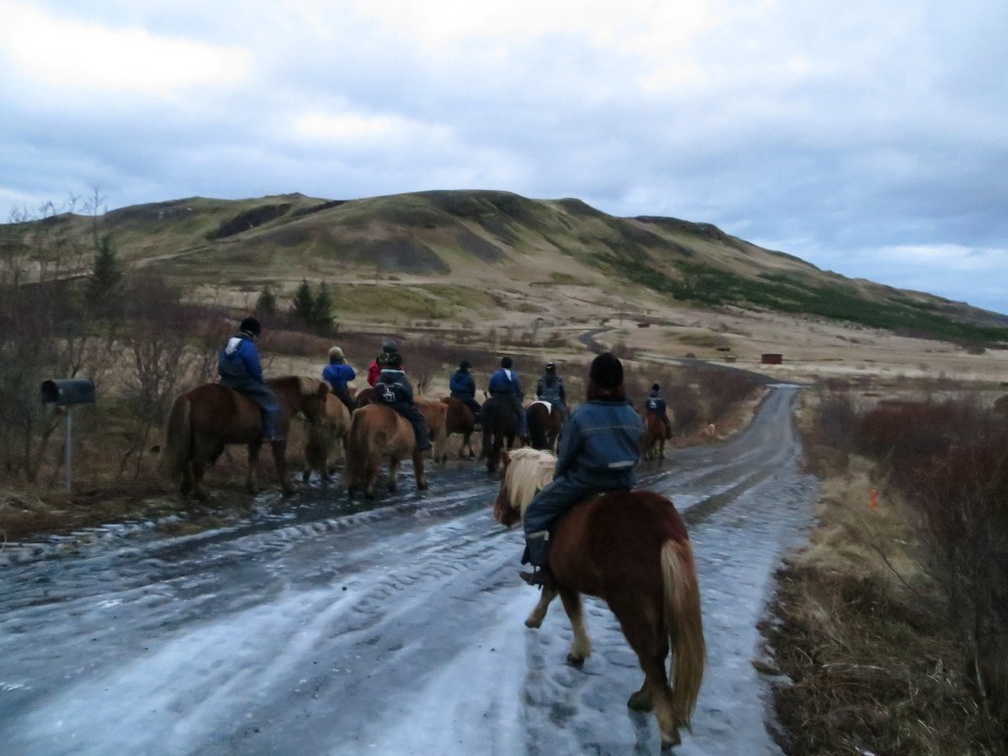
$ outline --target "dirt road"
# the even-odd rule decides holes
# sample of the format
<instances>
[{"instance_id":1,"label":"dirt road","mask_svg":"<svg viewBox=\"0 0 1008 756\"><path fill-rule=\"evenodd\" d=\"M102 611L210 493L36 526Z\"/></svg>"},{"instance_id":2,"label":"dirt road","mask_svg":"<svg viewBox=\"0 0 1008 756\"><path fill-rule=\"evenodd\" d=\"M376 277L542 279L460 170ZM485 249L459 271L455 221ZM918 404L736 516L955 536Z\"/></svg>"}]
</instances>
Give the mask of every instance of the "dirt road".
<instances>
[{"instance_id":1,"label":"dirt road","mask_svg":"<svg viewBox=\"0 0 1008 756\"><path fill-rule=\"evenodd\" d=\"M538 632L522 626L537 594L517 579L521 534L501 529L489 513L498 484L472 464L431 472L431 489L421 495L407 488L409 469L403 471L403 491L369 506L327 489L308 489L291 501L266 501L244 525L171 540L158 539L150 527L118 528L6 551L0 557L0 742L9 754L463 754L658 753L660 740L652 717L628 711L624 701L641 683L637 663L605 606L589 598L586 607L595 652L581 671L563 664L571 632L558 602ZM800 448L790 420L795 387L773 387L749 429L728 443L670 453L661 469L641 468L641 484L670 495L688 522L698 561L710 664L691 733L675 754L778 754L767 729L766 686L751 665L761 646L757 627L772 589L772 575L782 556L804 540L818 484L799 470Z\"/></svg>"}]
</instances>

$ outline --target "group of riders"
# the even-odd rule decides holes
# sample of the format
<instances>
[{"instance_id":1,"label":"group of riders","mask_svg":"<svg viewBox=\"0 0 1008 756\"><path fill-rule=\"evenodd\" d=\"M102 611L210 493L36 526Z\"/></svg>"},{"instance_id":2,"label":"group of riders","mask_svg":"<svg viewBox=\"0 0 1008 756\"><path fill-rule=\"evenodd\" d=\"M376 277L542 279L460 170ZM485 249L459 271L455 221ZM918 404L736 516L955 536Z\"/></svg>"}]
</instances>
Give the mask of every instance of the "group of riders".
<instances>
[{"instance_id":1,"label":"group of riders","mask_svg":"<svg viewBox=\"0 0 1008 756\"><path fill-rule=\"evenodd\" d=\"M521 563L533 565L533 571L520 574L531 585L553 585L553 578L548 566L549 532L562 515L582 499L608 490L631 490L636 483L634 469L640 460L644 428L643 420L626 397L622 362L609 352L595 357L589 369L586 401L568 415L560 442L553 481L539 492L529 505L524 516L526 547ZM263 331L257 318L247 316L219 352L218 369L221 383L248 396L261 408L263 440L274 443L283 441L278 432L279 401L264 378L256 342ZM405 417L413 427L418 453L432 448L429 427L415 403L414 391L403 368L403 359L394 340L386 340L365 376L377 399ZM518 437L529 442L522 384L510 357L504 356L487 384L488 395L512 406L518 421ZM321 377L352 413L358 406L347 385L357 377L340 347L332 347ZM476 385L469 360L462 360L449 381L450 395L464 402L473 411L477 424L482 421L482 408L476 398ZM536 388L537 399L551 403L567 416L567 392L554 362L547 362ZM665 427L666 438L671 438L672 431L660 385L654 382L645 401L645 411L659 416Z\"/></svg>"}]
</instances>

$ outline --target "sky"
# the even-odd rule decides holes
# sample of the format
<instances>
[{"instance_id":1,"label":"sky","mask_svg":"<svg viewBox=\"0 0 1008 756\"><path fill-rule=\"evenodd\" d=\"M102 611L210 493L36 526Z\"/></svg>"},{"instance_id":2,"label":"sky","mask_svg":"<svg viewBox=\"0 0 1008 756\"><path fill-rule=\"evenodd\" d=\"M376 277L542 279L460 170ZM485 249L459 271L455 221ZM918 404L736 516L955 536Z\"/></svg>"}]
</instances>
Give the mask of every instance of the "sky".
<instances>
[{"instance_id":1,"label":"sky","mask_svg":"<svg viewBox=\"0 0 1008 756\"><path fill-rule=\"evenodd\" d=\"M613 216L660 215L716 225L729 234L848 276L931 293L1008 315L1008 4L1002 0L851 0L815 3L804 0L623 0L616 2L533 0L487 3L464 0L216 0L200 3L183 0L0 0L0 221L92 198L104 209L197 196L234 199L298 192L323 199L351 199L433 189L501 189L535 199L577 198Z\"/></svg>"}]
</instances>

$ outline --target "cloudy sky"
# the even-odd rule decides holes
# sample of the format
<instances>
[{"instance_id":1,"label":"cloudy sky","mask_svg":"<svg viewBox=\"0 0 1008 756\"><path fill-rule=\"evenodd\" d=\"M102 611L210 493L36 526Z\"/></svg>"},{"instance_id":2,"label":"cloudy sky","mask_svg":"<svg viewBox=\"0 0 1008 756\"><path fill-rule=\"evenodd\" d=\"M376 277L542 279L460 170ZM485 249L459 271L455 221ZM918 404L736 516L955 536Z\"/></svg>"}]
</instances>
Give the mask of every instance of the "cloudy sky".
<instances>
[{"instance_id":1,"label":"cloudy sky","mask_svg":"<svg viewBox=\"0 0 1008 756\"><path fill-rule=\"evenodd\" d=\"M241 198L293 192L329 199L349 199L427 189L500 189L537 199L575 197L613 215L665 215L717 225L729 233L846 275L929 292L1008 314L1008 3L1003 0L846 0L837 3L802 0L515 0L493 3L476 0L86 0L0 0L0 218L97 191L108 208L194 196Z\"/></svg>"}]
</instances>

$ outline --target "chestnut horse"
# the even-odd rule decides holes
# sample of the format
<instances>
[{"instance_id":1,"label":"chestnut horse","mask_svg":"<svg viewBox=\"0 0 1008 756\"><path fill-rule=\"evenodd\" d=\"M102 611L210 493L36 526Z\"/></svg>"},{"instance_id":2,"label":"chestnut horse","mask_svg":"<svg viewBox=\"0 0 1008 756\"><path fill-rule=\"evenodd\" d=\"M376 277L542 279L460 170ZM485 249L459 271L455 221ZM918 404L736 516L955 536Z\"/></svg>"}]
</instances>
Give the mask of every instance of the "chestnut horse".
<instances>
[{"instance_id":1,"label":"chestnut horse","mask_svg":"<svg viewBox=\"0 0 1008 756\"><path fill-rule=\"evenodd\" d=\"M452 397L445 397L440 400L447 407L446 418L446 437L458 432L462 437L459 449L459 459L463 458L465 451L468 447L468 456L471 460L475 455L471 442L471 436L475 429L475 415L466 403L460 399ZM444 462L447 457L447 449L439 461Z\"/></svg>"},{"instance_id":2,"label":"chestnut horse","mask_svg":"<svg viewBox=\"0 0 1008 756\"><path fill-rule=\"evenodd\" d=\"M558 439L563 428L565 418L563 410L555 404L542 400L536 400L527 407L527 419L531 448L556 452Z\"/></svg>"},{"instance_id":3,"label":"chestnut horse","mask_svg":"<svg viewBox=\"0 0 1008 756\"><path fill-rule=\"evenodd\" d=\"M302 478L305 483L309 480L312 471L317 471L323 481L329 481L334 471L337 453L341 448L345 450L345 439L349 430L351 416L348 408L335 394L329 393L325 399L322 416L319 421L308 426L304 451L305 463Z\"/></svg>"},{"instance_id":4,"label":"chestnut horse","mask_svg":"<svg viewBox=\"0 0 1008 756\"><path fill-rule=\"evenodd\" d=\"M526 621L527 627L539 628L558 591L575 634L567 661L579 666L590 653L580 593L603 598L614 613L644 672L644 684L627 700L630 709L655 711L664 747L680 743L678 727L689 727L703 678L706 659L699 590L691 545L684 523L670 500L652 491L620 491L601 494L580 502L561 518L552 532L549 565L555 577L556 588L544 587L539 602ZM525 448L502 454L504 473L494 511L496 519L508 528L519 521L536 491L552 480L556 457L546 452ZM665 665L670 649L672 653L672 687Z\"/></svg>"},{"instance_id":5,"label":"chestnut horse","mask_svg":"<svg viewBox=\"0 0 1008 756\"><path fill-rule=\"evenodd\" d=\"M642 417L644 425L644 435L642 441L642 452L644 460L655 460L659 465L664 458L666 435L665 425L656 413L645 411Z\"/></svg>"},{"instance_id":6,"label":"chestnut horse","mask_svg":"<svg viewBox=\"0 0 1008 756\"><path fill-rule=\"evenodd\" d=\"M483 437L482 441L481 458L485 457L487 461L487 469L489 473L495 473L499 464L502 450L514 448L518 427L518 418L511 404L501 399L495 397L491 397L483 404L482 415Z\"/></svg>"},{"instance_id":7,"label":"chestnut horse","mask_svg":"<svg viewBox=\"0 0 1008 756\"><path fill-rule=\"evenodd\" d=\"M428 486L424 473L422 453L415 451L415 436L410 422L386 404L372 403L356 409L353 413L349 432L346 439L346 463L344 471L344 481L350 495L363 488L366 498L373 498L377 478L383 459L389 460L388 492L397 491L397 476L401 461L405 458L412 456L418 490L426 490Z\"/></svg>"},{"instance_id":8,"label":"chestnut horse","mask_svg":"<svg viewBox=\"0 0 1008 756\"><path fill-rule=\"evenodd\" d=\"M261 411L256 403L244 395L219 383L208 383L196 387L176 398L169 413L165 429L164 460L173 478L181 479L180 492L184 497L192 493L199 501L208 498L203 481L206 466L214 462L227 444L243 444L248 446L248 469L245 488L253 494L258 491L256 473L262 440ZM309 377L285 376L268 381L279 401L281 407L276 429L285 438L289 434L291 417L301 412L311 423L318 422L323 413L323 405L330 390L328 383ZM286 440L271 443L278 477L285 494L293 493L293 486L287 475L286 454Z\"/></svg>"},{"instance_id":9,"label":"chestnut horse","mask_svg":"<svg viewBox=\"0 0 1008 756\"><path fill-rule=\"evenodd\" d=\"M415 405L426 421L430 432L430 439L433 445L432 454L432 460L443 462L446 454L447 440L447 408L441 401L423 398L416 398Z\"/></svg>"}]
</instances>

